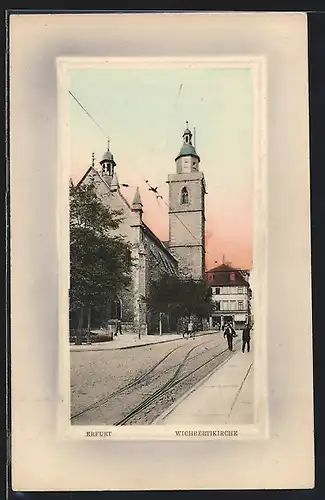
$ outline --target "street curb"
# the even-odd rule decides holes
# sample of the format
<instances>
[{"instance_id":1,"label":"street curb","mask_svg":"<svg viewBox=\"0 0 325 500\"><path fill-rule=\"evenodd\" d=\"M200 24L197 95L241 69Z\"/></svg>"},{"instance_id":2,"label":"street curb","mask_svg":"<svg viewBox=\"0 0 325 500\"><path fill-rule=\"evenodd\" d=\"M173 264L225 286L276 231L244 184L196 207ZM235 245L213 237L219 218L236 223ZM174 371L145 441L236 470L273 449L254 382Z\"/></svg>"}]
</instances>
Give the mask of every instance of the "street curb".
<instances>
[{"instance_id":1,"label":"street curb","mask_svg":"<svg viewBox=\"0 0 325 500\"><path fill-rule=\"evenodd\" d=\"M88 351L96 352L101 351L113 351L120 350L137 348L151 345L155 345L179 340L183 338L181 334L178 338L173 339L163 340L156 342L152 342L144 344L125 346L121 347L117 347L113 349L88 349ZM197 337L214 334L215 333L220 333L216 331L216 332L203 333L195 336ZM70 349L70 352L87 352L87 349L73 350Z\"/></svg>"},{"instance_id":2,"label":"street curb","mask_svg":"<svg viewBox=\"0 0 325 500\"><path fill-rule=\"evenodd\" d=\"M161 343L166 343L179 340L182 337L180 337L173 339L163 340L156 342L149 343L137 345L133 345L129 346L119 347L112 350L119 350L136 348L141 347L152 345L163 344Z\"/></svg>"},{"instance_id":3,"label":"street curb","mask_svg":"<svg viewBox=\"0 0 325 500\"><path fill-rule=\"evenodd\" d=\"M236 351L216 368L204 377L172 404L169 408L153 421L150 425L157 425L165 419L169 414L173 412L175 408L181 404L182 402L202 385L216 372L221 368L235 356L239 351Z\"/></svg>"},{"instance_id":4,"label":"street curb","mask_svg":"<svg viewBox=\"0 0 325 500\"><path fill-rule=\"evenodd\" d=\"M181 334L179 334L179 337L174 339L164 340L163 340L156 342L138 345L134 345L121 347L114 349L115 350L129 349L133 348L146 346L151 345L155 345L170 342L179 340L183 338ZM209 335L218 332L211 332L207 333L203 333L195 336L198 337L206 335Z\"/></svg>"}]
</instances>

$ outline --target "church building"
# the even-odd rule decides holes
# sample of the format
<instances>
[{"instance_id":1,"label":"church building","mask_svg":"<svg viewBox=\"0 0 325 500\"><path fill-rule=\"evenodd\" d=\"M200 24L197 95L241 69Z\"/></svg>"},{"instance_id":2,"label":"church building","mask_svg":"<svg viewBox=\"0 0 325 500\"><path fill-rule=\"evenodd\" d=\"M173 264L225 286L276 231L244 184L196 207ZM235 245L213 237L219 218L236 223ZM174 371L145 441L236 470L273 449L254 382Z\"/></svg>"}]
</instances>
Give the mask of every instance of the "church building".
<instances>
[{"instance_id":1,"label":"church building","mask_svg":"<svg viewBox=\"0 0 325 500\"><path fill-rule=\"evenodd\" d=\"M155 280L165 273L198 279L204 278L205 268L205 197L206 193L204 175L200 170L200 159L192 142L192 134L187 125L183 135L183 143L179 153L175 159L175 172L168 175L169 195L169 240L163 243L143 220L143 207L139 187L135 191L132 205L128 202L121 191L118 179L118 167L109 146L98 164L93 163L79 183L93 183L103 204L114 210L121 210L123 219L117 231L122 236L131 243L133 265L131 284L123 291L114 304L110 304L109 315L111 319L121 318L123 329L144 334L158 332L158 320L149 314L141 297L147 296L151 279ZM165 318L164 331L172 329L176 326L168 323L168 318Z\"/></svg>"}]
</instances>

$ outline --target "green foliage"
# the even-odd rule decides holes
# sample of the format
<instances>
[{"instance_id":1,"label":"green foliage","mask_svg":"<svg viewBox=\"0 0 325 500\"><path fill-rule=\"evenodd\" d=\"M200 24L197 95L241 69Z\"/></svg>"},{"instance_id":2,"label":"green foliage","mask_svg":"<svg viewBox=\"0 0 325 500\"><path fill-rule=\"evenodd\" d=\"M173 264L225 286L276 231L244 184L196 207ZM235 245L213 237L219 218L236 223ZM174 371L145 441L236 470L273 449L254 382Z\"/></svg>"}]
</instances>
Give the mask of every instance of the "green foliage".
<instances>
[{"instance_id":1,"label":"green foliage","mask_svg":"<svg viewBox=\"0 0 325 500\"><path fill-rule=\"evenodd\" d=\"M176 304L177 295L178 291L177 288L179 280L176 276L167 274L163 274L158 280L154 280L150 282L149 292L148 297L143 297L143 299L146 303L149 310L158 312L163 313L174 312Z\"/></svg>"},{"instance_id":2,"label":"green foliage","mask_svg":"<svg viewBox=\"0 0 325 500\"><path fill-rule=\"evenodd\" d=\"M105 207L97 195L93 184L74 186L71 182L70 189L70 309L75 310L86 306L106 304L108 299L113 299L124 286L129 282L131 270L131 247L121 236L114 235L114 230L118 228L122 220L121 213Z\"/></svg>"},{"instance_id":3,"label":"green foliage","mask_svg":"<svg viewBox=\"0 0 325 500\"><path fill-rule=\"evenodd\" d=\"M156 311L160 313L173 313L179 318L183 317L188 319L192 314L199 318L208 317L212 303L211 298L211 289L204 280L182 279L178 277L164 274L161 278L151 283L150 286L148 297L144 299L148 306L149 310Z\"/></svg>"}]
</instances>

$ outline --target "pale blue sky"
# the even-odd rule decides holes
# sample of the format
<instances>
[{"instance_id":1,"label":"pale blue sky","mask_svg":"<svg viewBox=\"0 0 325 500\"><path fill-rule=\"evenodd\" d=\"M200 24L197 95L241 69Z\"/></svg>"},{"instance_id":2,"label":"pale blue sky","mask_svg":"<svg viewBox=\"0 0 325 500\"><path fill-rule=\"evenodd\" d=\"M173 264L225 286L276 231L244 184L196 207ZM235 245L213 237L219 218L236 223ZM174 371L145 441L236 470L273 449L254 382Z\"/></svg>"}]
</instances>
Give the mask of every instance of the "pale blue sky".
<instances>
[{"instance_id":1,"label":"pale blue sky","mask_svg":"<svg viewBox=\"0 0 325 500\"><path fill-rule=\"evenodd\" d=\"M216 261L222 259L222 254L235 265L245 267L250 265L252 245L253 119L253 85L251 69L100 69L70 70L70 89L110 137L110 148L115 158L119 181L131 184L132 188L123 190L126 196L132 200L135 186L139 185L144 204L144 217L162 239L167 239L167 211L159 207L152 193L148 193L145 180L158 187L167 201L167 173L175 172L174 160L182 144L182 135L187 119L191 129L196 128L196 149L201 158L201 169L205 175L207 187L207 222L208 268ZM79 180L91 163L91 156L94 151L98 162L106 149L106 137L90 119L74 100L70 98L71 160L71 174L74 180Z\"/></svg>"}]
</instances>

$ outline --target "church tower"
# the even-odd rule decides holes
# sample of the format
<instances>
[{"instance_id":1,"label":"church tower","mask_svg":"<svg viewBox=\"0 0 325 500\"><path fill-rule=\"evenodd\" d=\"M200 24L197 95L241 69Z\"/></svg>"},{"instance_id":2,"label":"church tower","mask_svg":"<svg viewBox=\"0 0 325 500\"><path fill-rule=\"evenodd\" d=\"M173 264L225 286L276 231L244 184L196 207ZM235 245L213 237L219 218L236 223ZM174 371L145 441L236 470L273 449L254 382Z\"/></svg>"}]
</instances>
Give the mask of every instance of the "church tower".
<instances>
[{"instance_id":1,"label":"church tower","mask_svg":"<svg viewBox=\"0 0 325 500\"><path fill-rule=\"evenodd\" d=\"M169 194L169 248L171 252L179 262L179 271L181 276L196 279L200 279L204 277L205 269L205 195L206 193L204 175L200 170L200 159L192 142L192 133L188 127L188 122L186 122L186 128L183 134L183 144L179 153L175 159L176 165L176 174L168 174Z\"/></svg>"}]
</instances>

